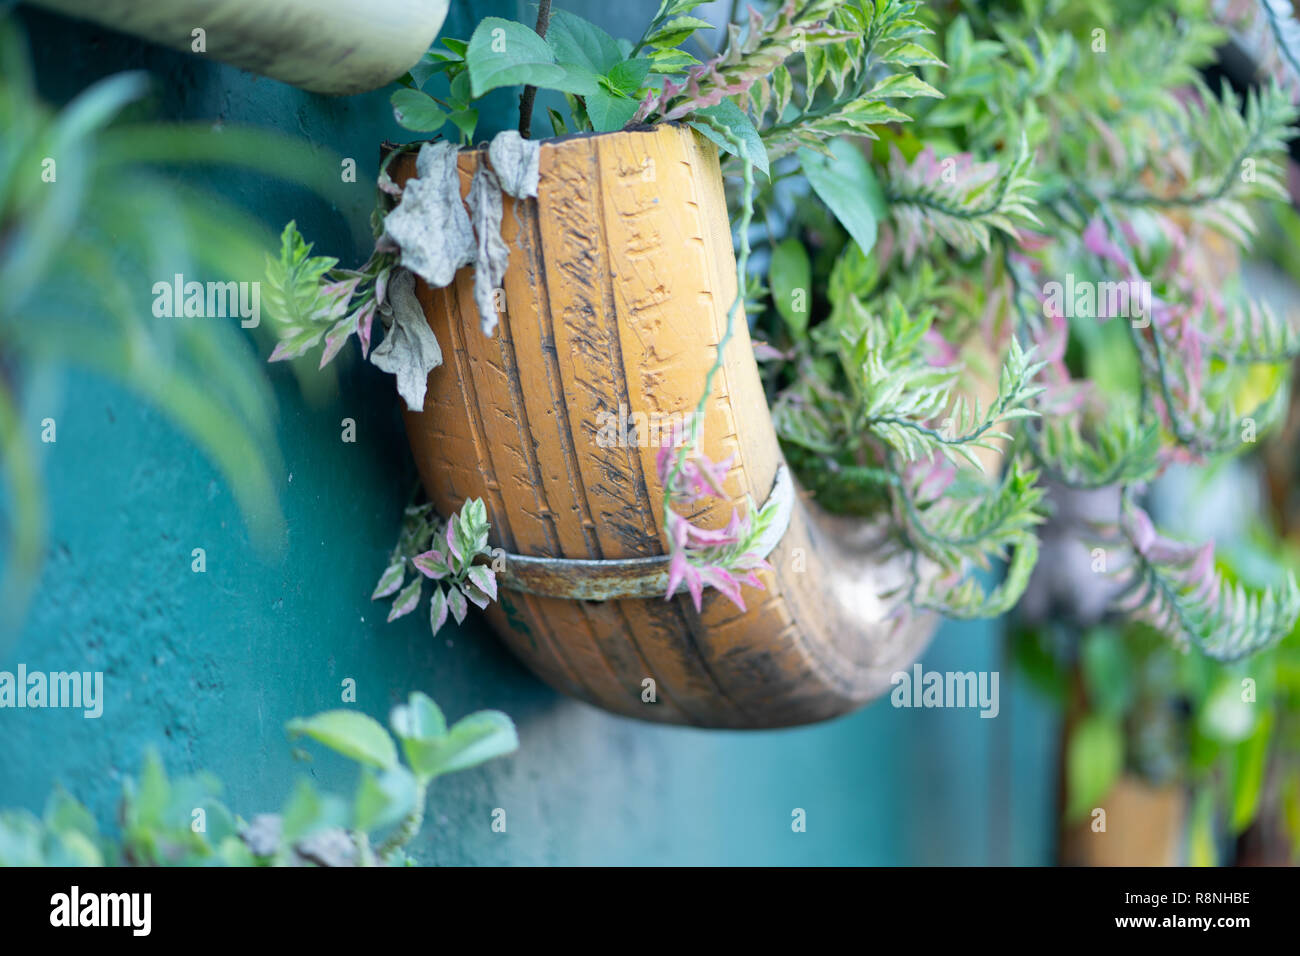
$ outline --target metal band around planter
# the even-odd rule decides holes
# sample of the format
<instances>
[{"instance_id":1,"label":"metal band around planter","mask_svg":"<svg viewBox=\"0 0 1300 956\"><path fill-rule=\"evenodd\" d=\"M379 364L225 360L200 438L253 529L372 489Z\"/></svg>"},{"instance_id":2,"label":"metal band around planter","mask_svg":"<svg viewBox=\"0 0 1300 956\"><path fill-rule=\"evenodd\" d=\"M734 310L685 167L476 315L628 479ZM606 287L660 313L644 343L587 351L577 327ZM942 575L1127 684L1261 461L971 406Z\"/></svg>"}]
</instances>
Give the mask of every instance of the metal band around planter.
<instances>
[{"instance_id":1,"label":"metal band around planter","mask_svg":"<svg viewBox=\"0 0 1300 956\"><path fill-rule=\"evenodd\" d=\"M505 569L498 576L499 586L513 590L548 597L596 601L664 596L668 586L670 557L666 555L633 559L570 559L508 554L504 557ZM782 463L778 466L769 500L776 503L776 514L753 551L765 559L781 540L789 526L795 499L793 484L786 465Z\"/></svg>"}]
</instances>

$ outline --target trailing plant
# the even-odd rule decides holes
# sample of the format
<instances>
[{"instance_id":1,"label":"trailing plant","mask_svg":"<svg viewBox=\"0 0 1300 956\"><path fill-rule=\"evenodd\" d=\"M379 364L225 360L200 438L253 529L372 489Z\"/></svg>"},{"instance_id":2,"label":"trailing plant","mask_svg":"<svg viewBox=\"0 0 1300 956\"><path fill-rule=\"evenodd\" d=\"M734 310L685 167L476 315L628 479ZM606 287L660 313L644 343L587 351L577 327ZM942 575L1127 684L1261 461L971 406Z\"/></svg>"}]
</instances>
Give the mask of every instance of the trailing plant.
<instances>
[{"instance_id":1,"label":"trailing plant","mask_svg":"<svg viewBox=\"0 0 1300 956\"><path fill-rule=\"evenodd\" d=\"M433 581L430 609L431 632L435 636L446 622L449 612L459 625L468 613L468 601L483 610L497 596L496 572L491 564L475 563L476 558L493 556L487 545L490 526L482 499L469 499L459 513L454 513L445 521L438 517L429 503L410 505L406 510L398 542L390 556L390 562L375 588L372 600L395 595L388 617L390 622L411 612L419 605L426 577Z\"/></svg>"},{"instance_id":2,"label":"trailing plant","mask_svg":"<svg viewBox=\"0 0 1300 956\"><path fill-rule=\"evenodd\" d=\"M1275 643L1300 615L1300 597L1293 580L1257 593L1219 585L1202 552L1159 539L1137 503L1144 485L1175 461L1205 463L1248 449L1284 407L1284 387L1262 396L1246 385L1262 363L1279 366L1295 356L1296 329L1222 277L1223 252L1247 247L1253 228L1252 204L1284 197L1281 161L1297 112L1276 84L1245 93L1209 90L1197 75L1223 36L1201 3L1152 4L1120 24L1104 6L1083 16L1065 3L934 6L922 78L943 96L913 100L904 119L873 127L874 144L839 139L826 156L782 163L758 203L769 230L768 300L758 321L777 431L800 478L830 508L859 514L890 513L899 547L915 556L912 584L899 594L900 611L922 606L958 616L999 614L1013 605L1031 576L1045 502L1039 476L1074 489L1124 485L1126 511L1115 516L1105 564L1128 583L1115 611L1140 614L1175 643L1194 645L1210 656L1232 658ZM1002 556L1011 560L1001 584L988 593L965 574ZM1001 481L980 479L1001 457L1008 459ZM823 205L811 209L799 196L811 192Z\"/></svg>"},{"instance_id":3,"label":"trailing plant","mask_svg":"<svg viewBox=\"0 0 1300 956\"><path fill-rule=\"evenodd\" d=\"M405 849L421 829L429 785L440 776L470 768L517 750L518 738L512 721L500 711L478 711L449 727L439 707L426 695L417 691L390 713L390 732L376 720L355 710L335 710L288 722L290 737L306 736L356 763L361 770L357 788L349 798L320 791L306 778L300 780L279 814L260 814L245 822L220 801L220 781L206 772L170 780L156 752L147 752L138 778L125 780L117 834L102 834L91 812L60 787L52 792L40 817L25 810L0 810L0 866L338 866L415 865Z\"/></svg>"}]
</instances>

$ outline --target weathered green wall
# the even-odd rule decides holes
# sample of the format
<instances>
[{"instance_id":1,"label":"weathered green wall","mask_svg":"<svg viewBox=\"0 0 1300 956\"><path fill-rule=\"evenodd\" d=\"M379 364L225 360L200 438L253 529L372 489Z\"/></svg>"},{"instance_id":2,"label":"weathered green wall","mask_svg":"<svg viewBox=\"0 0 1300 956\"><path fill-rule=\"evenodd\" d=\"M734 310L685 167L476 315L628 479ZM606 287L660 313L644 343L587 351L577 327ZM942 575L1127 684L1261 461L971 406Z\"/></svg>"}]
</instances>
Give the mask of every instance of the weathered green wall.
<instances>
[{"instance_id":1,"label":"weathered green wall","mask_svg":"<svg viewBox=\"0 0 1300 956\"><path fill-rule=\"evenodd\" d=\"M327 758L296 764L282 730L287 719L340 705L340 681L355 678L360 709L381 718L414 688L432 693L452 719L479 707L501 708L516 718L522 739L518 755L439 783L416 854L436 863L912 863L1045 862L1050 854L1055 730L1041 707L1015 689L991 626L946 627L922 661L927 668L1002 671L1002 715L982 721L975 711L894 710L886 701L832 724L793 731L739 734L663 728L616 718L557 696L519 666L476 621L431 639L422 613L388 626L368 594L387 554L414 473L389 379L353 357L345 362L338 393L316 404L305 400L285 368L268 368L278 400L288 547L282 559L257 553L219 475L158 413L112 386L74 372L63 377L57 444L42 447L52 519L49 561L19 643L0 668L104 670L108 703L99 721L64 711L0 710L0 806L38 807L57 780L109 821L124 774L135 773L145 746L155 744L175 772L209 768L227 782L226 801L243 815L278 808L297 774L310 773L339 791L352 786L350 770ZM331 100L52 16L23 10L44 96L61 102L99 76L142 67L156 76L160 115L277 128L359 161L358 184L340 184L333 208L302 190L253 175L187 172L277 228L291 217L326 251L359 261L366 250L377 146L383 138L407 139L391 119L384 94ZM520 16L515 3L455 3L445 32L466 37L479 15ZM652 0L619 6L583 0L564 5L616 29L615 15L634 22ZM484 120L485 132L514 122L504 93ZM499 806L509 814L506 834L490 832L490 812ZM208 573L191 573L190 552L206 548ZM357 420L357 443L339 440L343 417ZM791 833L791 810L807 810L808 832Z\"/></svg>"}]
</instances>

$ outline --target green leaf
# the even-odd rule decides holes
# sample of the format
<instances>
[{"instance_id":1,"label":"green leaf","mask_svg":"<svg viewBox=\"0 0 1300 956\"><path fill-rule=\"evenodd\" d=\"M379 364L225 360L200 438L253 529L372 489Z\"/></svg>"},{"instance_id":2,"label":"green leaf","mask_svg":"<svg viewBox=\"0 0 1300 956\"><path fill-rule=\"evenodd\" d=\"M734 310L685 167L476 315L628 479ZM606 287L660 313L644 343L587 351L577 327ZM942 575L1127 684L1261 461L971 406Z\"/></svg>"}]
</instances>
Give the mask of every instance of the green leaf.
<instances>
[{"instance_id":1,"label":"green leaf","mask_svg":"<svg viewBox=\"0 0 1300 956\"><path fill-rule=\"evenodd\" d=\"M417 89L422 89L429 78L438 73L454 67L459 67L463 58L438 51L429 51L411 68L408 74L412 85Z\"/></svg>"},{"instance_id":2,"label":"green leaf","mask_svg":"<svg viewBox=\"0 0 1300 956\"><path fill-rule=\"evenodd\" d=\"M1119 635L1109 629L1097 628L1084 639L1080 652L1082 676L1092 710L1116 721L1122 718L1134 691L1133 666L1128 659L1123 642Z\"/></svg>"},{"instance_id":3,"label":"green leaf","mask_svg":"<svg viewBox=\"0 0 1300 956\"><path fill-rule=\"evenodd\" d=\"M878 223L886 215L887 207L883 192L868 161L851 139L837 138L828 145L832 156L828 157L805 148L798 151L803 170L812 188L857 243L863 253L870 253L876 240Z\"/></svg>"},{"instance_id":4,"label":"green leaf","mask_svg":"<svg viewBox=\"0 0 1300 956\"><path fill-rule=\"evenodd\" d=\"M43 814L44 823L52 831L58 833L75 831L92 836L99 832L96 822L90 811L73 798L61 785L57 785L47 799Z\"/></svg>"},{"instance_id":5,"label":"green leaf","mask_svg":"<svg viewBox=\"0 0 1300 956\"><path fill-rule=\"evenodd\" d=\"M160 758L156 750L150 747L145 756L139 780L129 799L130 813L128 819L130 824L152 827L161 827L165 825L164 816L170 800L171 786Z\"/></svg>"},{"instance_id":6,"label":"green leaf","mask_svg":"<svg viewBox=\"0 0 1300 956\"><path fill-rule=\"evenodd\" d=\"M417 574L412 580L398 595L394 601L387 617L388 623L411 612L418 605L422 592L423 575Z\"/></svg>"},{"instance_id":7,"label":"green leaf","mask_svg":"<svg viewBox=\"0 0 1300 956\"><path fill-rule=\"evenodd\" d=\"M1231 827L1234 834L1240 834L1256 819L1267 773L1270 744L1272 740L1273 722L1273 712L1267 712L1258 722L1254 732L1236 748L1232 786L1232 810Z\"/></svg>"},{"instance_id":8,"label":"green leaf","mask_svg":"<svg viewBox=\"0 0 1300 956\"><path fill-rule=\"evenodd\" d=\"M562 115L558 111L551 107L547 107L547 115L552 127L553 134L558 137L566 135L568 132L567 124Z\"/></svg>"},{"instance_id":9,"label":"green leaf","mask_svg":"<svg viewBox=\"0 0 1300 956\"><path fill-rule=\"evenodd\" d=\"M281 838L282 844L290 845L323 829L345 826L347 820L346 807L341 799L332 795L319 794L308 780L299 780L283 811Z\"/></svg>"},{"instance_id":10,"label":"green leaf","mask_svg":"<svg viewBox=\"0 0 1300 956\"><path fill-rule=\"evenodd\" d=\"M882 62L908 66L927 64L946 66L944 62L937 56L918 44L910 42L904 42L881 58Z\"/></svg>"},{"instance_id":11,"label":"green leaf","mask_svg":"<svg viewBox=\"0 0 1300 956\"><path fill-rule=\"evenodd\" d=\"M477 123L478 111L471 109L455 111L449 115L449 120L459 130L466 141L472 140Z\"/></svg>"},{"instance_id":12,"label":"green leaf","mask_svg":"<svg viewBox=\"0 0 1300 956\"><path fill-rule=\"evenodd\" d=\"M431 635L436 636L446 622L449 607L446 593L442 586L436 586L430 601L430 619Z\"/></svg>"},{"instance_id":13,"label":"green leaf","mask_svg":"<svg viewBox=\"0 0 1300 956\"><path fill-rule=\"evenodd\" d=\"M431 132L440 129L447 120L447 113L439 107L431 96L415 89L401 89L394 92L391 97L391 103L396 121L405 128L421 132Z\"/></svg>"},{"instance_id":14,"label":"green leaf","mask_svg":"<svg viewBox=\"0 0 1300 956\"><path fill-rule=\"evenodd\" d=\"M612 132L622 129L634 117L639 104L635 99L601 89L585 97L587 112L595 132Z\"/></svg>"},{"instance_id":15,"label":"green leaf","mask_svg":"<svg viewBox=\"0 0 1300 956\"><path fill-rule=\"evenodd\" d=\"M699 64L699 60L684 50L674 49L656 50L649 55L652 65L652 72L659 74L674 74Z\"/></svg>"},{"instance_id":16,"label":"green leaf","mask_svg":"<svg viewBox=\"0 0 1300 956\"><path fill-rule=\"evenodd\" d=\"M387 567L376 586L370 599L375 600L392 594L401 586L405 576L405 560L401 559Z\"/></svg>"},{"instance_id":17,"label":"green leaf","mask_svg":"<svg viewBox=\"0 0 1300 956\"><path fill-rule=\"evenodd\" d=\"M1209 739L1228 744L1236 744L1247 739L1254 733L1258 712L1258 704L1243 701L1240 684L1230 675L1225 674L1216 684L1198 713L1198 727Z\"/></svg>"},{"instance_id":18,"label":"green leaf","mask_svg":"<svg viewBox=\"0 0 1300 956\"><path fill-rule=\"evenodd\" d=\"M659 28L647 38L647 44L658 49L676 47L685 41L698 29L712 30L714 26L709 21L694 17L684 16L672 19Z\"/></svg>"},{"instance_id":19,"label":"green leaf","mask_svg":"<svg viewBox=\"0 0 1300 956\"><path fill-rule=\"evenodd\" d=\"M483 500L479 498L466 501L460 512L460 519L466 531L466 538L468 550L473 553L478 553L486 547L490 525Z\"/></svg>"},{"instance_id":20,"label":"green leaf","mask_svg":"<svg viewBox=\"0 0 1300 956\"><path fill-rule=\"evenodd\" d=\"M291 737L306 735L327 747L358 762L381 769L386 769L399 765L397 750L392 738L380 723L370 716L357 711L336 709L307 718L297 718L288 722L287 729Z\"/></svg>"},{"instance_id":21,"label":"green leaf","mask_svg":"<svg viewBox=\"0 0 1300 956\"><path fill-rule=\"evenodd\" d=\"M412 741L408 750L408 760L417 777L426 780L448 773L466 769L514 751L518 748L518 738L514 724L507 715L498 711L479 711L458 721L445 736L419 741Z\"/></svg>"},{"instance_id":22,"label":"green leaf","mask_svg":"<svg viewBox=\"0 0 1300 956\"><path fill-rule=\"evenodd\" d=\"M1122 771L1124 749L1122 731L1119 722L1091 714L1077 725L1069 740L1067 759L1067 803L1066 818L1072 821L1082 819L1107 795Z\"/></svg>"},{"instance_id":23,"label":"green leaf","mask_svg":"<svg viewBox=\"0 0 1300 956\"><path fill-rule=\"evenodd\" d=\"M868 96L881 99L893 97L898 98L910 98L920 96L939 98L945 98L941 92L912 73L902 73L889 76L870 90Z\"/></svg>"},{"instance_id":24,"label":"green leaf","mask_svg":"<svg viewBox=\"0 0 1300 956\"><path fill-rule=\"evenodd\" d=\"M794 338L800 340L804 339L808 322L808 307L811 297L812 275L811 262L803 244L797 238L787 238L776 246L773 251L769 272L769 284L775 306L785 320Z\"/></svg>"},{"instance_id":25,"label":"green leaf","mask_svg":"<svg viewBox=\"0 0 1300 956\"><path fill-rule=\"evenodd\" d=\"M882 102L878 102L868 98L864 98L849 104L839 115L843 120L852 124L859 129L874 125L910 122L910 116Z\"/></svg>"},{"instance_id":26,"label":"green leaf","mask_svg":"<svg viewBox=\"0 0 1300 956\"><path fill-rule=\"evenodd\" d=\"M410 814L419 799L416 778L406 767L400 766L378 773L368 769L363 770L353 805L353 824L356 829L365 832L393 825Z\"/></svg>"},{"instance_id":27,"label":"green leaf","mask_svg":"<svg viewBox=\"0 0 1300 956\"><path fill-rule=\"evenodd\" d=\"M724 152L739 155L736 149L724 135L714 128L715 124L729 131L739 138L744 145L747 154L754 167L770 177L769 162L765 146L749 117L730 100L724 100L714 106L698 110L692 115L707 117L709 121L697 120L688 120L688 125L719 146Z\"/></svg>"},{"instance_id":28,"label":"green leaf","mask_svg":"<svg viewBox=\"0 0 1300 956\"><path fill-rule=\"evenodd\" d=\"M463 623L468 612L468 608L466 599L459 589L454 586L449 586L446 595L447 603L454 619L458 625Z\"/></svg>"},{"instance_id":29,"label":"green leaf","mask_svg":"<svg viewBox=\"0 0 1300 956\"><path fill-rule=\"evenodd\" d=\"M651 61L643 56L634 59L623 61L614 66L607 74L609 80L613 87L620 92L633 96L639 91L651 67Z\"/></svg>"},{"instance_id":30,"label":"green leaf","mask_svg":"<svg viewBox=\"0 0 1300 956\"><path fill-rule=\"evenodd\" d=\"M553 48L532 29L522 24L495 17L487 17L481 21L472 36L465 56L473 97L477 98L494 89L505 86L526 85L564 90L567 71L556 63Z\"/></svg>"},{"instance_id":31,"label":"green leaf","mask_svg":"<svg viewBox=\"0 0 1300 956\"><path fill-rule=\"evenodd\" d=\"M617 65L626 59L616 40L598 26L576 15L563 10L554 10L547 31L546 43L553 49L555 62L562 65L576 65L596 75L607 75Z\"/></svg>"},{"instance_id":32,"label":"green leaf","mask_svg":"<svg viewBox=\"0 0 1300 956\"><path fill-rule=\"evenodd\" d=\"M445 735L447 728L445 717L435 701L422 692L416 691L409 695L408 703L395 707L390 716L390 725L395 735L402 741L413 739L417 740L437 738Z\"/></svg>"},{"instance_id":33,"label":"green leaf","mask_svg":"<svg viewBox=\"0 0 1300 956\"><path fill-rule=\"evenodd\" d=\"M482 565L475 565L468 570L468 580L490 599L494 601L497 597L497 585L495 575L489 566Z\"/></svg>"}]
</instances>

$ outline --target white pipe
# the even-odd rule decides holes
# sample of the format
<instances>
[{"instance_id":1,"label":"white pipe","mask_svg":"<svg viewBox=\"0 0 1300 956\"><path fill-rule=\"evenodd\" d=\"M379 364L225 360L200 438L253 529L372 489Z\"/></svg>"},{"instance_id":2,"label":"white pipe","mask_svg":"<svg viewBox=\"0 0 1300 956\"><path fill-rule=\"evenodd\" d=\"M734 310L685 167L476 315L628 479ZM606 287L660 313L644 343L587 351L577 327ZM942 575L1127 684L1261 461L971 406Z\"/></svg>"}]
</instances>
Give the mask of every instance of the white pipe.
<instances>
[{"instance_id":1,"label":"white pipe","mask_svg":"<svg viewBox=\"0 0 1300 956\"><path fill-rule=\"evenodd\" d=\"M356 94L390 83L417 62L436 37L448 12L449 0L33 0L37 5L74 17L78 17L173 48L205 56L315 92L331 94Z\"/></svg>"}]
</instances>

